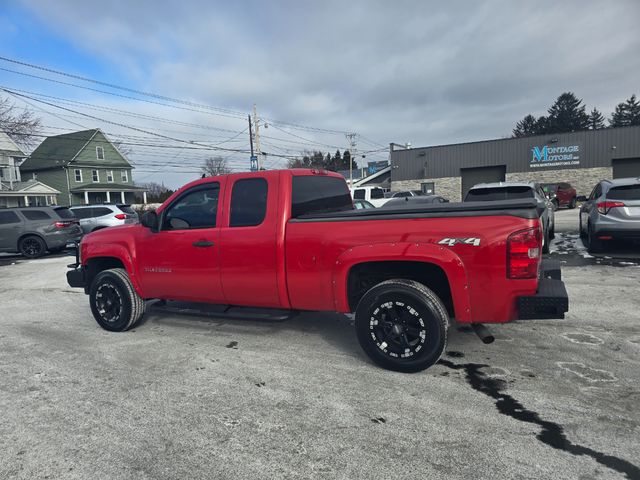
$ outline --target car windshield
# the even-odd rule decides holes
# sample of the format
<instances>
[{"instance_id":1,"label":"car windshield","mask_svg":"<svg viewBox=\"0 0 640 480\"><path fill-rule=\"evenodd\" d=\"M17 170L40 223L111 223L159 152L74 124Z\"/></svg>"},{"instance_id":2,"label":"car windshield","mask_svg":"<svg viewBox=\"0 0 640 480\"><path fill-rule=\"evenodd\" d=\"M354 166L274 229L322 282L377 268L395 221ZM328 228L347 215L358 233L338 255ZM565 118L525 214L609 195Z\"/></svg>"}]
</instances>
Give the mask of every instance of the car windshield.
<instances>
[{"instance_id":1,"label":"car windshield","mask_svg":"<svg viewBox=\"0 0 640 480\"><path fill-rule=\"evenodd\" d=\"M528 186L507 186L505 187L501 187L479 188L470 190L467 194L465 201L491 201L504 200L525 199L534 198L534 192L532 188Z\"/></svg>"},{"instance_id":2,"label":"car windshield","mask_svg":"<svg viewBox=\"0 0 640 480\"><path fill-rule=\"evenodd\" d=\"M630 185L615 187L609 190L606 195L607 199L618 200L640 200L640 183L635 185Z\"/></svg>"},{"instance_id":3,"label":"car windshield","mask_svg":"<svg viewBox=\"0 0 640 480\"><path fill-rule=\"evenodd\" d=\"M556 192L558 188L558 184L541 184L541 187L545 193L554 193Z\"/></svg>"}]
</instances>

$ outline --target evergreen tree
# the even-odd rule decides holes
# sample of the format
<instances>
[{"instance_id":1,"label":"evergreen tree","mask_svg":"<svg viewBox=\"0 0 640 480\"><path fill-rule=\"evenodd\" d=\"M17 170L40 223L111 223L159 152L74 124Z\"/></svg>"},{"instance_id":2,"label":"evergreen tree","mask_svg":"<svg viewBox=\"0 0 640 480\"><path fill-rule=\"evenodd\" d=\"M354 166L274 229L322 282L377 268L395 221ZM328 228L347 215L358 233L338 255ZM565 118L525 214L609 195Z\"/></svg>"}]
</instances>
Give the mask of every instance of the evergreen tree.
<instances>
[{"instance_id":1,"label":"evergreen tree","mask_svg":"<svg viewBox=\"0 0 640 480\"><path fill-rule=\"evenodd\" d=\"M537 135L540 135L550 133L550 131L549 118L545 116L541 116L536 120L536 124L535 129Z\"/></svg>"},{"instance_id":2,"label":"evergreen tree","mask_svg":"<svg viewBox=\"0 0 640 480\"><path fill-rule=\"evenodd\" d=\"M513 130L513 137L524 137L534 135L538 133L537 128L537 122L536 118L532 115L528 113L523 119L518 122Z\"/></svg>"},{"instance_id":3,"label":"evergreen tree","mask_svg":"<svg viewBox=\"0 0 640 480\"><path fill-rule=\"evenodd\" d=\"M565 92L559 96L555 102L548 110L548 114L549 131L545 133L560 133L584 130L588 129L589 125L589 117L585 110L585 106L582 104L582 100L577 98L572 92Z\"/></svg>"},{"instance_id":4,"label":"evergreen tree","mask_svg":"<svg viewBox=\"0 0 640 480\"><path fill-rule=\"evenodd\" d=\"M605 128L605 119L601 112L594 107L592 111L590 112L589 117L589 129L594 130Z\"/></svg>"},{"instance_id":5,"label":"evergreen tree","mask_svg":"<svg viewBox=\"0 0 640 480\"><path fill-rule=\"evenodd\" d=\"M640 102L637 101L635 94L624 102L617 105L610 121L610 126L617 127L635 125L640 125Z\"/></svg>"}]
</instances>

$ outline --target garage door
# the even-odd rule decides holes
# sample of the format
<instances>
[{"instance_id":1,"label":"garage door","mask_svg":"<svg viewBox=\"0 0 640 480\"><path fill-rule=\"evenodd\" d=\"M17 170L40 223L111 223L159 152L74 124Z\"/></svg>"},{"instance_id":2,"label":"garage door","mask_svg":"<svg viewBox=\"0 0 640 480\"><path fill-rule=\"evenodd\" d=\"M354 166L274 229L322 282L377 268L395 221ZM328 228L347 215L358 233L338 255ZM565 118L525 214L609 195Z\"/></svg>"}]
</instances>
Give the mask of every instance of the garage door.
<instances>
[{"instance_id":1,"label":"garage door","mask_svg":"<svg viewBox=\"0 0 640 480\"><path fill-rule=\"evenodd\" d=\"M613 179L619 178L636 177L640 177L640 158L632 158L630 159L616 159L612 160L613 174Z\"/></svg>"},{"instance_id":2,"label":"garage door","mask_svg":"<svg viewBox=\"0 0 640 480\"><path fill-rule=\"evenodd\" d=\"M505 179L506 166L502 165L500 166L469 168L461 169L462 185L462 197L463 199L470 188L479 183L503 182Z\"/></svg>"}]
</instances>

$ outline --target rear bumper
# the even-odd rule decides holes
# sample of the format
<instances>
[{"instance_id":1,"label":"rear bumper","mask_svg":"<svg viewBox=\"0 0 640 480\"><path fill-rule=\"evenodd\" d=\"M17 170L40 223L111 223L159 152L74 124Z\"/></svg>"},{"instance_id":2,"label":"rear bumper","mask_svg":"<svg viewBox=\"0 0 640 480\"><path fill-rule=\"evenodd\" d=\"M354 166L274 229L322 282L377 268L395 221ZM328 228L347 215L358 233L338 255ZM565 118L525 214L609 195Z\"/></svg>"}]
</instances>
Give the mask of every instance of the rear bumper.
<instances>
[{"instance_id":1,"label":"rear bumper","mask_svg":"<svg viewBox=\"0 0 640 480\"><path fill-rule=\"evenodd\" d=\"M517 298L518 319L524 320L535 319L564 319L564 315L568 310L568 295L564 283L561 279L559 263L545 260L542 264L541 272L541 276L536 294L529 296L522 296Z\"/></svg>"},{"instance_id":2,"label":"rear bumper","mask_svg":"<svg viewBox=\"0 0 640 480\"><path fill-rule=\"evenodd\" d=\"M601 230L597 230L595 234L596 238L605 237L610 237L615 240L633 240L637 241L640 240L640 229L635 230L629 229L622 230L612 229L603 229Z\"/></svg>"}]
</instances>

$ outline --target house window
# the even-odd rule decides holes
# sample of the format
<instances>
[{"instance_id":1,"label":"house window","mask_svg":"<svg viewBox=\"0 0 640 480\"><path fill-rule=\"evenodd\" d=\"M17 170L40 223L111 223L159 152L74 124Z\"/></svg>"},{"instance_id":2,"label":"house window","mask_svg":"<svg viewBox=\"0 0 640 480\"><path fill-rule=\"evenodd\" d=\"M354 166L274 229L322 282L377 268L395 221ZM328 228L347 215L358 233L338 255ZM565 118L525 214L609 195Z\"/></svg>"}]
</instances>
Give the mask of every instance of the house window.
<instances>
[{"instance_id":1,"label":"house window","mask_svg":"<svg viewBox=\"0 0 640 480\"><path fill-rule=\"evenodd\" d=\"M128 171L124 170L122 170L121 173L121 181L126 183L127 181L128 183Z\"/></svg>"},{"instance_id":2,"label":"house window","mask_svg":"<svg viewBox=\"0 0 640 480\"><path fill-rule=\"evenodd\" d=\"M112 183L114 182L113 171L107 171L107 181L108 183Z\"/></svg>"},{"instance_id":3,"label":"house window","mask_svg":"<svg viewBox=\"0 0 640 480\"><path fill-rule=\"evenodd\" d=\"M92 181L95 182L99 182L99 171L94 169L93 171L92 169Z\"/></svg>"},{"instance_id":4,"label":"house window","mask_svg":"<svg viewBox=\"0 0 640 480\"><path fill-rule=\"evenodd\" d=\"M82 170L80 169L76 169L74 170L75 180L77 182L82 182Z\"/></svg>"},{"instance_id":5,"label":"house window","mask_svg":"<svg viewBox=\"0 0 640 480\"><path fill-rule=\"evenodd\" d=\"M96 156L98 160L104 160L104 151L103 147L99 146L96 146Z\"/></svg>"}]
</instances>

